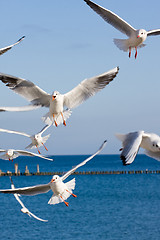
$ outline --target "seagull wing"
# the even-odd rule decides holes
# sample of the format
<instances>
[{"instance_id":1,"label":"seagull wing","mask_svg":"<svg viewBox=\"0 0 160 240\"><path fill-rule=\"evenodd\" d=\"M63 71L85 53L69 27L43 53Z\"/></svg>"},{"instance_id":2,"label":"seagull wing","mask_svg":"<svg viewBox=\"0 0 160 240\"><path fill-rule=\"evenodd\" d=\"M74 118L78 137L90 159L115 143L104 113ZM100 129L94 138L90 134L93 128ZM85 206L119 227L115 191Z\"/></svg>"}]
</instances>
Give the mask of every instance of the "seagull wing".
<instances>
[{"instance_id":1,"label":"seagull wing","mask_svg":"<svg viewBox=\"0 0 160 240\"><path fill-rule=\"evenodd\" d=\"M15 92L23 97L29 101L34 105L49 107L50 101L50 95L41 89L33 83L27 80L9 75L1 73L0 74L0 80L8 87Z\"/></svg>"},{"instance_id":2,"label":"seagull wing","mask_svg":"<svg viewBox=\"0 0 160 240\"><path fill-rule=\"evenodd\" d=\"M147 31L147 36L149 36L160 35L160 29L155 29L157 30L153 30Z\"/></svg>"},{"instance_id":3,"label":"seagull wing","mask_svg":"<svg viewBox=\"0 0 160 240\"><path fill-rule=\"evenodd\" d=\"M45 125L39 133L42 134L52 125Z\"/></svg>"},{"instance_id":4,"label":"seagull wing","mask_svg":"<svg viewBox=\"0 0 160 240\"><path fill-rule=\"evenodd\" d=\"M39 105L40 106L32 105L26 105L28 106L16 107L0 107L0 112L5 112L6 111L13 112L28 111L36 109L42 107Z\"/></svg>"},{"instance_id":5,"label":"seagull wing","mask_svg":"<svg viewBox=\"0 0 160 240\"><path fill-rule=\"evenodd\" d=\"M122 140L123 149L120 157L123 163L123 165L127 165L131 164L134 160L138 152L140 145L142 141L143 134L144 132L142 131L138 131L140 132L135 132L124 135L118 134L116 134L117 138L120 138L118 139Z\"/></svg>"},{"instance_id":6,"label":"seagull wing","mask_svg":"<svg viewBox=\"0 0 160 240\"><path fill-rule=\"evenodd\" d=\"M49 220L44 220L38 217L32 213L28 210L20 199L17 193L15 193L14 196L18 202L19 202L22 207L23 208L27 210L29 217L31 214L31 216L40 221L48 222L47 221ZM11 177L10 176L11 184L11 188L14 189L15 189L15 187Z\"/></svg>"},{"instance_id":7,"label":"seagull wing","mask_svg":"<svg viewBox=\"0 0 160 240\"><path fill-rule=\"evenodd\" d=\"M0 132L12 133L15 134L22 135L27 137L31 137L31 136L23 132L13 131L14 130L1 129L0 127Z\"/></svg>"},{"instance_id":8,"label":"seagull wing","mask_svg":"<svg viewBox=\"0 0 160 240\"><path fill-rule=\"evenodd\" d=\"M49 221L47 220L45 220L38 217L34 214L29 211L28 210L29 215L30 215L36 219L40 221L47 222Z\"/></svg>"},{"instance_id":9,"label":"seagull wing","mask_svg":"<svg viewBox=\"0 0 160 240\"><path fill-rule=\"evenodd\" d=\"M82 103L90 97L94 95L99 91L102 89L112 81L116 76L119 70L119 68L117 67L109 71L98 76L87 79L83 81L77 86L69 92L65 94L64 95L64 105L71 109L76 107Z\"/></svg>"},{"instance_id":10,"label":"seagull wing","mask_svg":"<svg viewBox=\"0 0 160 240\"><path fill-rule=\"evenodd\" d=\"M111 11L100 6L88 0L83 0L98 14L107 22L120 31L130 37L132 34L132 33L136 31L136 29L134 28L129 24L117 15Z\"/></svg>"},{"instance_id":11,"label":"seagull wing","mask_svg":"<svg viewBox=\"0 0 160 240\"><path fill-rule=\"evenodd\" d=\"M21 188L9 189L0 190L1 193L12 194L17 194L26 195L30 196L44 193L48 192L51 188L50 187L50 183L46 184L38 185L34 186Z\"/></svg>"},{"instance_id":12,"label":"seagull wing","mask_svg":"<svg viewBox=\"0 0 160 240\"><path fill-rule=\"evenodd\" d=\"M0 152L6 152L6 150L2 149L0 149Z\"/></svg>"},{"instance_id":13,"label":"seagull wing","mask_svg":"<svg viewBox=\"0 0 160 240\"><path fill-rule=\"evenodd\" d=\"M38 157L51 161L53 161L53 159L48 158L41 155L38 155L38 154L23 150L16 150L14 151L24 156L27 156Z\"/></svg>"},{"instance_id":14,"label":"seagull wing","mask_svg":"<svg viewBox=\"0 0 160 240\"><path fill-rule=\"evenodd\" d=\"M25 37L24 35L23 37L22 37L15 43L11 45L0 49L0 55L4 54L6 52L12 48L14 46L20 43Z\"/></svg>"},{"instance_id":15,"label":"seagull wing","mask_svg":"<svg viewBox=\"0 0 160 240\"><path fill-rule=\"evenodd\" d=\"M105 145L106 145L107 141L105 140L98 150L97 152L96 152L91 156L76 166L70 170L61 177L62 181L64 180L73 173L75 172L75 170L84 165L89 161L95 157L95 156L101 152Z\"/></svg>"}]
</instances>

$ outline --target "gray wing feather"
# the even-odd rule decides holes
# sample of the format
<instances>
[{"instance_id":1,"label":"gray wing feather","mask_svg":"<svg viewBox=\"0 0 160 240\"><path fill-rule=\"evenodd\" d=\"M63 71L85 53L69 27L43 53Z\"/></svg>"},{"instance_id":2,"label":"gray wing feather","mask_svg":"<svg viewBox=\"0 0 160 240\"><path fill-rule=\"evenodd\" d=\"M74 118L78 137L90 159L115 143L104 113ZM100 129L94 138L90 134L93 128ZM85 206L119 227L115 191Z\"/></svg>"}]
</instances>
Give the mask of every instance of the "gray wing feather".
<instances>
[{"instance_id":1,"label":"gray wing feather","mask_svg":"<svg viewBox=\"0 0 160 240\"><path fill-rule=\"evenodd\" d=\"M140 131L138 132L136 132L130 133L124 136L123 143L122 141L123 146L123 150L122 151L121 156L120 156L123 163L123 165L127 165L131 164L134 160L138 152L140 145L142 141L142 133L144 132Z\"/></svg>"},{"instance_id":2,"label":"gray wing feather","mask_svg":"<svg viewBox=\"0 0 160 240\"><path fill-rule=\"evenodd\" d=\"M73 173L75 172L75 170L84 165L89 161L95 157L95 156L101 152L105 145L106 145L107 141L105 140L96 153L95 153L85 160L70 170L61 177L62 179L63 180L64 180Z\"/></svg>"},{"instance_id":3,"label":"gray wing feather","mask_svg":"<svg viewBox=\"0 0 160 240\"><path fill-rule=\"evenodd\" d=\"M6 52L12 48L14 46L20 43L25 37L24 35L23 37L22 37L15 43L11 45L0 49L0 55L4 54Z\"/></svg>"},{"instance_id":4,"label":"gray wing feather","mask_svg":"<svg viewBox=\"0 0 160 240\"><path fill-rule=\"evenodd\" d=\"M100 6L88 0L83 0L98 14L107 22L120 31L130 37L132 34L132 33L136 31L136 29L135 29L129 24L117 15L111 11Z\"/></svg>"},{"instance_id":5,"label":"gray wing feather","mask_svg":"<svg viewBox=\"0 0 160 240\"><path fill-rule=\"evenodd\" d=\"M0 127L0 132L12 133L15 134L22 135L28 137L29 137L31 136L23 132L13 131L14 130L1 129Z\"/></svg>"},{"instance_id":6,"label":"gray wing feather","mask_svg":"<svg viewBox=\"0 0 160 240\"><path fill-rule=\"evenodd\" d=\"M147 36L151 36L160 35L160 29L155 29L157 30L153 30L147 31Z\"/></svg>"},{"instance_id":7,"label":"gray wing feather","mask_svg":"<svg viewBox=\"0 0 160 240\"><path fill-rule=\"evenodd\" d=\"M53 161L53 159L48 158L38 154L27 151L21 150L15 150L16 153L17 151L17 153L22 155L25 156L37 157L45 159L51 161Z\"/></svg>"},{"instance_id":8,"label":"gray wing feather","mask_svg":"<svg viewBox=\"0 0 160 240\"><path fill-rule=\"evenodd\" d=\"M0 74L0 80L9 88L29 101L34 105L38 105L42 106L49 107L50 99L50 95L31 82L24 79L1 73Z\"/></svg>"},{"instance_id":9,"label":"gray wing feather","mask_svg":"<svg viewBox=\"0 0 160 240\"><path fill-rule=\"evenodd\" d=\"M1 188L0 192L3 193L10 194L14 194L29 195L29 196L34 195L40 194L48 192L51 188L50 187L50 183L46 184L38 185L35 186L29 187L20 188L10 189L2 190Z\"/></svg>"},{"instance_id":10,"label":"gray wing feather","mask_svg":"<svg viewBox=\"0 0 160 240\"><path fill-rule=\"evenodd\" d=\"M83 81L77 86L69 92L65 94L64 95L64 105L71 109L76 107L82 103L90 97L94 95L102 89L112 81L116 76L119 70L119 67L117 67L107 72L100 75Z\"/></svg>"}]
</instances>

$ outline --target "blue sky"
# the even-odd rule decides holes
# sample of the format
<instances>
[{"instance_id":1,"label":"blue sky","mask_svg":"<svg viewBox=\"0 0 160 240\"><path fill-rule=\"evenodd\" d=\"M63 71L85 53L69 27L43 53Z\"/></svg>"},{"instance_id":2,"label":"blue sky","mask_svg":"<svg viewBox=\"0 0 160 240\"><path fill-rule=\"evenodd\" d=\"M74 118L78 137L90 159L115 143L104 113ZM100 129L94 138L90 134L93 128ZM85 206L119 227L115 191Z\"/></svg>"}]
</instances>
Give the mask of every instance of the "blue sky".
<instances>
[{"instance_id":1,"label":"blue sky","mask_svg":"<svg viewBox=\"0 0 160 240\"><path fill-rule=\"evenodd\" d=\"M95 96L91 98L73 111L72 115L67 121L67 126L51 127L44 134L52 133L46 144L49 150L49 154L89 154L94 152L105 138L109 141L103 152L105 154L117 154L121 144L114 136L115 132L125 133L138 130L144 130L150 132L160 133L159 126L160 115L159 106L159 97L160 81L159 77L160 47L160 36L148 37L146 41L146 47L138 50L138 56L135 61L133 54L130 60L128 54L121 51L114 45L113 38L125 38L127 37L107 23L87 6L83 0L56 0L40 1L42 0L27 1L13 0L15 1L3 0L1 3L1 13L0 17L1 27L1 36L0 47L4 47L14 42L24 35L26 36L25 40L20 44L0 57L0 72L9 74L27 79L33 82L47 92L52 93L55 89L62 93L66 93L84 79L103 73L117 66L121 67L119 73L112 83ZM160 28L160 20L159 16L160 2L157 0L147 2L135 0L131 7L130 1L104 0L95 0L96 3L115 12L134 27L138 29L143 28L147 30ZM0 127L8 129L23 131L30 134L33 134L41 130L44 124L40 118L48 111L47 107L42 109L23 113L0 113ZM0 86L0 106L21 106L29 103L24 99L10 90L1 83ZM1 142L1 148L9 148L22 149L29 144L29 139L21 136L5 134L0 134ZM45 154L45 150L41 149L42 153Z\"/></svg>"}]
</instances>

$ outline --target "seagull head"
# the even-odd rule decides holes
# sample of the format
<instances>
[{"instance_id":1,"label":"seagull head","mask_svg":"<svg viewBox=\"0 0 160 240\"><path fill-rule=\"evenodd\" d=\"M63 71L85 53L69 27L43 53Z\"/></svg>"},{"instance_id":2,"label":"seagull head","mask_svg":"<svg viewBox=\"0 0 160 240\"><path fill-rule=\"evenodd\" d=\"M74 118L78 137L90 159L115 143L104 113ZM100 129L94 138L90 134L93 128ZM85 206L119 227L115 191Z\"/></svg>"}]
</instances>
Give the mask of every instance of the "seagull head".
<instances>
[{"instance_id":1,"label":"seagull head","mask_svg":"<svg viewBox=\"0 0 160 240\"><path fill-rule=\"evenodd\" d=\"M141 38L144 42L145 38L146 40L147 34L146 30L142 29L141 29L137 31L137 38Z\"/></svg>"},{"instance_id":2,"label":"seagull head","mask_svg":"<svg viewBox=\"0 0 160 240\"><path fill-rule=\"evenodd\" d=\"M51 180L51 183L56 182L58 182L60 178L58 175L54 175Z\"/></svg>"},{"instance_id":3,"label":"seagull head","mask_svg":"<svg viewBox=\"0 0 160 240\"><path fill-rule=\"evenodd\" d=\"M9 157L12 157L14 153L13 149L8 149L6 153Z\"/></svg>"},{"instance_id":4,"label":"seagull head","mask_svg":"<svg viewBox=\"0 0 160 240\"><path fill-rule=\"evenodd\" d=\"M152 145L153 151L158 152L156 151L160 151L160 141L155 141L155 143L154 141Z\"/></svg>"},{"instance_id":5,"label":"seagull head","mask_svg":"<svg viewBox=\"0 0 160 240\"><path fill-rule=\"evenodd\" d=\"M57 91L54 91L52 95L52 101L54 101L57 97L58 96L61 94Z\"/></svg>"}]
</instances>

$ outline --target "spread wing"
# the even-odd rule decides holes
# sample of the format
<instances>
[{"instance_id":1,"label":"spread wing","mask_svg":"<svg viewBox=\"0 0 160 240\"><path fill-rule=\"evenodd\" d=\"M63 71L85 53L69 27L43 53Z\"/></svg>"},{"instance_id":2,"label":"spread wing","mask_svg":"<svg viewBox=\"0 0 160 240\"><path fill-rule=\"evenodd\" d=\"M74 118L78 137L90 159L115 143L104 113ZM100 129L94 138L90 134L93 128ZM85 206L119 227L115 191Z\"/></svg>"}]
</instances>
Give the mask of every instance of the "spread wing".
<instances>
[{"instance_id":1,"label":"spread wing","mask_svg":"<svg viewBox=\"0 0 160 240\"><path fill-rule=\"evenodd\" d=\"M6 52L12 48L14 46L20 43L25 37L24 35L23 37L22 37L15 43L11 45L0 49L0 55L4 54Z\"/></svg>"},{"instance_id":2,"label":"spread wing","mask_svg":"<svg viewBox=\"0 0 160 240\"><path fill-rule=\"evenodd\" d=\"M42 134L52 125L45 125L42 129L38 134Z\"/></svg>"},{"instance_id":3,"label":"spread wing","mask_svg":"<svg viewBox=\"0 0 160 240\"><path fill-rule=\"evenodd\" d=\"M132 34L132 33L136 31L136 29L134 28L129 24L117 15L111 11L100 6L88 0L83 0L98 14L107 22L120 31L130 37Z\"/></svg>"},{"instance_id":4,"label":"spread wing","mask_svg":"<svg viewBox=\"0 0 160 240\"><path fill-rule=\"evenodd\" d=\"M44 221L45 222L49 220L44 220L38 217L32 213L28 210L20 199L19 196L19 194L15 193L14 196L18 202L19 202L23 209L25 209L27 214L30 216L31 216L40 221ZM15 187L11 177L10 176L11 184L11 188L14 189L15 189Z\"/></svg>"},{"instance_id":5,"label":"spread wing","mask_svg":"<svg viewBox=\"0 0 160 240\"><path fill-rule=\"evenodd\" d=\"M23 97L29 101L34 105L38 105L42 106L49 107L50 101L50 95L48 94L33 83L27 80L9 75L1 73L0 74L0 80L8 87L15 92Z\"/></svg>"},{"instance_id":6,"label":"spread wing","mask_svg":"<svg viewBox=\"0 0 160 240\"><path fill-rule=\"evenodd\" d=\"M28 137L29 137L31 136L23 132L13 131L14 130L1 129L0 127L0 132L12 133L15 134L22 135Z\"/></svg>"},{"instance_id":7,"label":"spread wing","mask_svg":"<svg viewBox=\"0 0 160 240\"><path fill-rule=\"evenodd\" d=\"M30 196L44 193L48 192L51 188L50 187L50 183L46 184L38 185L34 186L21 188L9 189L0 190L1 193L12 194L17 194L26 195Z\"/></svg>"},{"instance_id":8,"label":"spread wing","mask_svg":"<svg viewBox=\"0 0 160 240\"><path fill-rule=\"evenodd\" d=\"M23 150L15 150L15 152L19 153L21 155L25 156L38 157L51 161L53 161L53 159L48 158L41 155L38 155L38 154Z\"/></svg>"},{"instance_id":9,"label":"spread wing","mask_svg":"<svg viewBox=\"0 0 160 240\"><path fill-rule=\"evenodd\" d=\"M87 79L83 81L77 86L69 92L65 94L64 95L64 105L70 109L76 107L82 103L90 97L94 95L102 89L107 85L115 78L118 73L119 69L119 67L117 67L107 72L95 77Z\"/></svg>"},{"instance_id":10,"label":"spread wing","mask_svg":"<svg viewBox=\"0 0 160 240\"><path fill-rule=\"evenodd\" d=\"M157 30L153 30L147 31L147 36L149 36L160 35L160 29L155 29Z\"/></svg>"},{"instance_id":11,"label":"spread wing","mask_svg":"<svg viewBox=\"0 0 160 240\"><path fill-rule=\"evenodd\" d=\"M118 134L116 134L117 138L121 140L122 142L123 147L122 152L120 157L123 163L123 165L127 165L131 164L134 160L138 152L140 145L142 141L143 131L138 131L140 132L135 132L124 135Z\"/></svg>"},{"instance_id":12,"label":"spread wing","mask_svg":"<svg viewBox=\"0 0 160 240\"><path fill-rule=\"evenodd\" d=\"M106 145L107 141L105 140L98 150L98 151L88 158L73 168L66 173L61 177L63 182L63 180L64 180L73 173L75 172L75 170L84 165L89 161L95 157L95 156L101 152L105 145Z\"/></svg>"}]
</instances>

